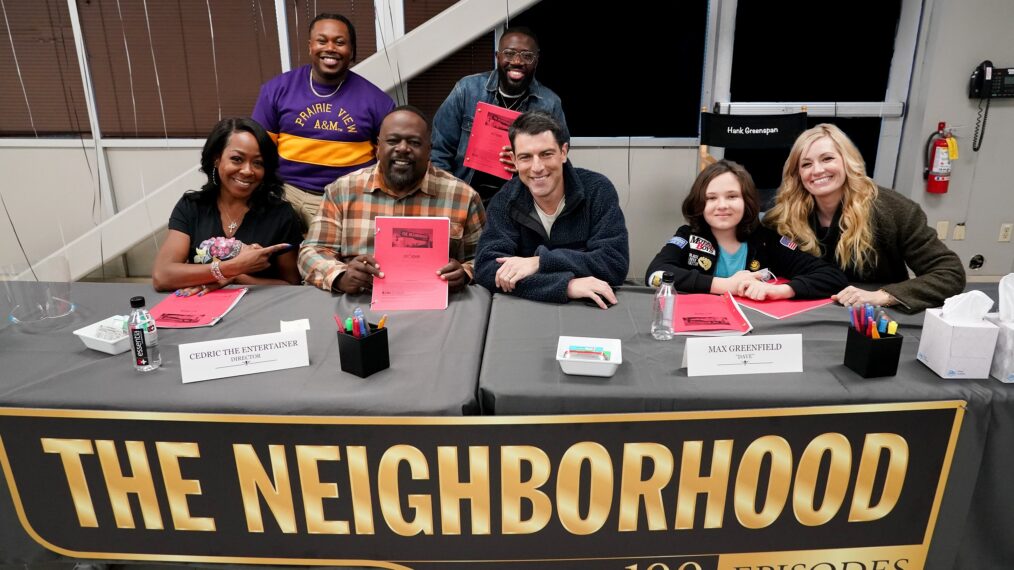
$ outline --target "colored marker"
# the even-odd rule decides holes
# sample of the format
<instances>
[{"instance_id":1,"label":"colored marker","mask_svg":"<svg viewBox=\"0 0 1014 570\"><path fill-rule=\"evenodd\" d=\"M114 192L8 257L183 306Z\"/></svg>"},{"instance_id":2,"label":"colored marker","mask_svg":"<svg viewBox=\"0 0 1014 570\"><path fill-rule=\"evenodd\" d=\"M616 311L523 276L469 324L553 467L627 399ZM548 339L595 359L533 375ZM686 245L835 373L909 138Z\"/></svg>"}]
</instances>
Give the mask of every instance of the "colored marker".
<instances>
[{"instance_id":1,"label":"colored marker","mask_svg":"<svg viewBox=\"0 0 1014 570\"><path fill-rule=\"evenodd\" d=\"M873 325L871 321L871 325L870 329L871 333L871 338L875 339L879 339L881 338L877 328Z\"/></svg>"},{"instance_id":2,"label":"colored marker","mask_svg":"<svg viewBox=\"0 0 1014 570\"><path fill-rule=\"evenodd\" d=\"M387 318L388 320L388 315L384 314L381 318L378 324L378 330L384 328L386 324Z\"/></svg>"},{"instance_id":3,"label":"colored marker","mask_svg":"<svg viewBox=\"0 0 1014 570\"><path fill-rule=\"evenodd\" d=\"M361 335L359 327L359 321L354 319L352 322L352 333L355 338L361 338Z\"/></svg>"},{"instance_id":4,"label":"colored marker","mask_svg":"<svg viewBox=\"0 0 1014 570\"><path fill-rule=\"evenodd\" d=\"M336 323L339 332L344 332L344 328L342 324L342 322L340 318L337 314L334 314L333 317Z\"/></svg>"},{"instance_id":5,"label":"colored marker","mask_svg":"<svg viewBox=\"0 0 1014 570\"><path fill-rule=\"evenodd\" d=\"M877 328L878 332L883 334L887 332L888 322L886 315L882 315L878 321Z\"/></svg>"},{"instance_id":6,"label":"colored marker","mask_svg":"<svg viewBox=\"0 0 1014 570\"><path fill-rule=\"evenodd\" d=\"M345 329L348 335L349 334L353 334L353 318L349 317L345 319Z\"/></svg>"},{"instance_id":7,"label":"colored marker","mask_svg":"<svg viewBox=\"0 0 1014 570\"><path fill-rule=\"evenodd\" d=\"M889 335L895 335L897 334L898 324L896 321L890 321L887 330Z\"/></svg>"},{"instance_id":8,"label":"colored marker","mask_svg":"<svg viewBox=\"0 0 1014 570\"><path fill-rule=\"evenodd\" d=\"M362 338L369 335L369 328L365 319L363 310L359 307L354 308L354 320L358 322L359 327Z\"/></svg>"}]
</instances>

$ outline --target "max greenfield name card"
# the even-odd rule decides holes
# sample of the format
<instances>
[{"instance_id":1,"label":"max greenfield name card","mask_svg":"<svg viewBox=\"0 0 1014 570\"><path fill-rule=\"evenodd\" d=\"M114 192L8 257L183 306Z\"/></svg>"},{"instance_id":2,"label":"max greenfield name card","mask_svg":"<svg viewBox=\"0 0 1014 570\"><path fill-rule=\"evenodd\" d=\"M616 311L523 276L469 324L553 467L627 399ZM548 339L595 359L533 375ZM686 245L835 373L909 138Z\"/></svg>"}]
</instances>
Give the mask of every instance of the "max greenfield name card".
<instances>
[{"instance_id":1,"label":"max greenfield name card","mask_svg":"<svg viewBox=\"0 0 1014 570\"><path fill-rule=\"evenodd\" d=\"M802 351L800 334L787 334L785 335L764 335L745 337L688 338L685 351L688 376L751 374L791 372L802 372Z\"/></svg>"}]
</instances>

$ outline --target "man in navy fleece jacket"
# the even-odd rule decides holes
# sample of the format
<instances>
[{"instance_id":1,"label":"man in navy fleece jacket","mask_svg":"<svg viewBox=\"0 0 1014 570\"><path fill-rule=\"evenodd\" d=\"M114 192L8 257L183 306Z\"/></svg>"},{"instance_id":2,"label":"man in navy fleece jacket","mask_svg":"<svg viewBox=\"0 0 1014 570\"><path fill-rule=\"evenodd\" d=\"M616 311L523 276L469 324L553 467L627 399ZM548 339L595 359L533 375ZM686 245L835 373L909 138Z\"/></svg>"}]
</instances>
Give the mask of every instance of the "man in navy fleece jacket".
<instances>
[{"instance_id":1,"label":"man in navy fleece jacket","mask_svg":"<svg viewBox=\"0 0 1014 570\"><path fill-rule=\"evenodd\" d=\"M528 112L517 118L508 131L518 176L508 182L493 198L487 210L487 224L481 236L475 261L475 280L487 289L515 295L532 300L562 303L577 298L589 299L604 309L617 302L611 286L622 284L629 267L628 235L614 186L604 175L573 167L567 160L568 147L563 129L551 116L541 112Z\"/></svg>"}]
</instances>

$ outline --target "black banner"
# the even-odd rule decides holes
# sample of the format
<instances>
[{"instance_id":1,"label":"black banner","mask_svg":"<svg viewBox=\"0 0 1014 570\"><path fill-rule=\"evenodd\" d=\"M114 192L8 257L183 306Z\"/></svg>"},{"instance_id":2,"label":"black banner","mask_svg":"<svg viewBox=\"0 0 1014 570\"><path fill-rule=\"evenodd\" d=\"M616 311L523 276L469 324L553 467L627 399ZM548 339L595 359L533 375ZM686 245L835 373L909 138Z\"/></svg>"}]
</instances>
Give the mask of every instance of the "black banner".
<instances>
[{"instance_id":1,"label":"black banner","mask_svg":"<svg viewBox=\"0 0 1014 570\"><path fill-rule=\"evenodd\" d=\"M778 148L791 147L798 135L806 129L806 113L766 115L730 115L701 113L701 143L726 148Z\"/></svg>"},{"instance_id":2,"label":"black banner","mask_svg":"<svg viewBox=\"0 0 1014 570\"><path fill-rule=\"evenodd\" d=\"M964 410L964 401L757 410L576 416L449 418L348 418L0 409L0 458L24 529L40 544L59 553L82 558L294 564L339 564L418 569L456 567L678 570L787 568L793 570L906 570L923 566Z\"/></svg>"}]
</instances>

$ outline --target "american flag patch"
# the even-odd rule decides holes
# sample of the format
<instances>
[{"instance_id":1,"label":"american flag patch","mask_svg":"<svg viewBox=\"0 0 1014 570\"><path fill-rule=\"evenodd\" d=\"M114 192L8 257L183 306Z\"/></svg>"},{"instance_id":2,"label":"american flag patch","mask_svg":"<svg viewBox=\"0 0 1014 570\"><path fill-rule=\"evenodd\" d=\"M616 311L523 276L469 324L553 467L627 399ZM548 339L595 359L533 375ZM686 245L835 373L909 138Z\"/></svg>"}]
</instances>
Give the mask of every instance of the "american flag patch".
<instances>
[{"instance_id":1,"label":"american flag patch","mask_svg":"<svg viewBox=\"0 0 1014 570\"><path fill-rule=\"evenodd\" d=\"M780 240L780 244L792 250L797 249L797 244L788 237L783 236Z\"/></svg>"},{"instance_id":2,"label":"american flag patch","mask_svg":"<svg viewBox=\"0 0 1014 570\"><path fill-rule=\"evenodd\" d=\"M683 238L678 236L674 236L666 242L669 244L673 244L682 249L688 244L687 240Z\"/></svg>"}]
</instances>

